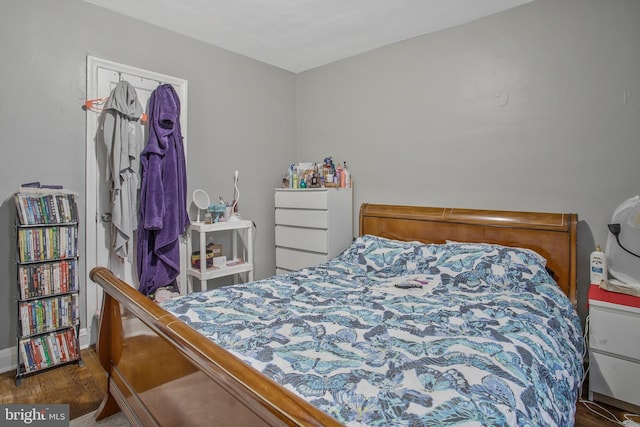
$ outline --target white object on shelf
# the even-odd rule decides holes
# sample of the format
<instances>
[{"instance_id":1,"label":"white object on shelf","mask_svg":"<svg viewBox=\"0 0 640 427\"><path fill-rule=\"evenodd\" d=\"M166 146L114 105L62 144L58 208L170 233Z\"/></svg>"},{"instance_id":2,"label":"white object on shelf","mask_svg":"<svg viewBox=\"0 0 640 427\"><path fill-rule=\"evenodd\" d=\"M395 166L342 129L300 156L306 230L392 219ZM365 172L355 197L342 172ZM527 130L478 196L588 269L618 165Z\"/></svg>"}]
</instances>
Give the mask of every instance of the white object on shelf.
<instances>
[{"instance_id":1,"label":"white object on shelf","mask_svg":"<svg viewBox=\"0 0 640 427\"><path fill-rule=\"evenodd\" d=\"M227 258L228 257L224 256L213 257L213 266L216 267L221 268L226 266L227 264Z\"/></svg>"},{"instance_id":2,"label":"white object on shelf","mask_svg":"<svg viewBox=\"0 0 640 427\"><path fill-rule=\"evenodd\" d=\"M640 308L603 301L595 299L589 296L589 360L590 364L589 373L589 399L601 401L629 411L640 411L640 395L639 391L640 376Z\"/></svg>"},{"instance_id":3,"label":"white object on shelf","mask_svg":"<svg viewBox=\"0 0 640 427\"><path fill-rule=\"evenodd\" d=\"M353 239L352 216L352 188L316 188L298 189L276 188L275 193L275 233L276 255L276 274L282 274L326 262L338 255L350 245Z\"/></svg>"},{"instance_id":4,"label":"white object on shelf","mask_svg":"<svg viewBox=\"0 0 640 427\"><path fill-rule=\"evenodd\" d=\"M194 203L198 209L197 218L196 222L200 223L200 210L207 210L210 204L210 199L208 195L204 190L200 189L196 189L193 193L192 198Z\"/></svg>"},{"instance_id":5,"label":"white object on shelf","mask_svg":"<svg viewBox=\"0 0 640 427\"><path fill-rule=\"evenodd\" d=\"M600 284L601 288L608 291L626 294L638 297L640 297L640 284L636 283L626 283L619 281L615 279L604 279Z\"/></svg>"},{"instance_id":6,"label":"white object on shelf","mask_svg":"<svg viewBox=\"0 0 640 427\"><path fill-rule=\"evenodd\" d=\"M238 183L238 179L239 171L236 170L234 173L234 193L233 197L232 210L231 208L232 213L227 219L228 222L237 222L243 220L237 210L237 205L239 200L240 194L237 183Z\"/></svg>"},{"instance_id":7,"label":"white object on shelf","mask_svg":"<svg viewBox=\"0 0 640 427\"><path fill-rule=\"evenodd\" d=\"M206 239L208 233L212 233L228 231L232 231L232 255L234 260L238 260L238 244L237 240L239 232L244 234L244 245L246 249L246 259L241 263L233 263L227 262L225 266L212 268L206 268L206 262L200 262L200 268L196 269L189 265L187 269L188 283L188 293L193 291L192 277L199 278L201 290L207 289L207 280L239 274L245 274L245 281L254 281L253 250L253 222L249 220L241 220L233 222L221 222L209 224L201 223L192 223L190 226L189 237L191 237L191 233L195 232L199 233L199 246L200 254L206 254ZM191 251L193 250L190 243Z\"/></svg>"}]
</instances>

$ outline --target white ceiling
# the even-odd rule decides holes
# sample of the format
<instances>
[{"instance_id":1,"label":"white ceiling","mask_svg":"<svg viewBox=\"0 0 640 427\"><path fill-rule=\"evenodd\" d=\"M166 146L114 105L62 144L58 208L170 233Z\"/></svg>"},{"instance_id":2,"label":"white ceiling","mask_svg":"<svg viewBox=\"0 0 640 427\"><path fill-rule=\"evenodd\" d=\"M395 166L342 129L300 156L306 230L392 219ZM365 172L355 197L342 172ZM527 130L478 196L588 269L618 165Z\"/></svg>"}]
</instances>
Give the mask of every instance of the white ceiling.
<instances>
[{"instance_id":1,"label":"white ceiling","mask_svg":"<svg viewBox=\"0 0 640 427\"><path fill-rule=\"evenodd\" d=\"M526 3L533 0L84 0L90 3L162 27L183 35L223 48L296 73L323 65L393 43L461 24Z\"/></svg>"}]
</instances>

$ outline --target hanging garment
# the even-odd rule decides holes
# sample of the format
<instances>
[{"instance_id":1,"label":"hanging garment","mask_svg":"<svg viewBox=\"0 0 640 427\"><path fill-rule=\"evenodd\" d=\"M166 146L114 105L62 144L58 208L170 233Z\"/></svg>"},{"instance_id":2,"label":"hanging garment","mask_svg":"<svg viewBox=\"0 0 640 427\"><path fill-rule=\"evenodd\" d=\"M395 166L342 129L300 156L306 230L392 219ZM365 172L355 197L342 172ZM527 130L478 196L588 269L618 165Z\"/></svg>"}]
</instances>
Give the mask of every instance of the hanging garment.
<instances>
[{"instance_id":1,"label":"hanging garment","mask_svg":"<svg viewBox=\"0 0 640 427\"><path fill-rule=\"evenodd\" d=\"M112 242L114 253L132 263L132 252L129 247L129 243L137 226L140 153L144 147L142 128L139 120L143 113L143 108L138 100L135 88L128 81L120 81L112 91L104 107L104 115L102 123L102 136L107 149L108 167L107 181L111 188Z\"/></svg>"},{"instance_id":2,"label":"hanging garment","mask_svg":"<svg viewBox=\"0 0 640 427\"><path fill-rule=\"evenodd\" d=\"M171 85L165 84L155 89L151 95L149 103L149 135L147 143L141 155L141 176L140 209L136 266L139 279L139 291L146 295L152 294L159 288L173 284L180 271L180 257L179 236L184 234L189 223L186 196L187 185L185 156L180 125L180 102L177 94Z\"/></svg>"}]
</instances>

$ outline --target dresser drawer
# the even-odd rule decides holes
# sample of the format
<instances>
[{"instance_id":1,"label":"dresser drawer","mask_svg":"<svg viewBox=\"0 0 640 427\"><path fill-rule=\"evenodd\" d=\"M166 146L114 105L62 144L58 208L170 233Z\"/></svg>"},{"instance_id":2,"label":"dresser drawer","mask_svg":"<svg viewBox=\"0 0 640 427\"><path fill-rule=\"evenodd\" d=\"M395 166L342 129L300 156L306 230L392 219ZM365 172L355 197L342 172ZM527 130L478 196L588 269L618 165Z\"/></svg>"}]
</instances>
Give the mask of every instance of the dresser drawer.
<instances>
[{"instance_id":1,"label":"dresser drawer","mask_svg":"<svg viewBox=\"0 0 640 427\"><path fill-rule=\"evenodd\" d=\"M328 194L326 190L319 191L311 190L303 190L297 191L294 190L290 191L275 191L275 208L282 208L307 209L328 209Z\"/></svg>"},{"instance_id":2,"label":"dresser drawer","mask_svg":"<svg viewBox=\"0 0 640 427\"><path fill-rule=\"evenodd\" d=\"M619 359L608 355L592 352L590 355L590 367L589 388L590 392L594 392L636 405L640 405L640 393L638 392L640 385L640 364L627 360Z\"/></svg>"},{"instance_id":3,"label":"dresser drawer","mask_svg":"<svg viewBox=\"0 0 640 427\"><path fill-rule=\"evenodd\" d=\"M634 359L640 362L640 319L640 315L631 311L620 310L596 305L595 303L591 303L589 313L589 344L592 349L597 350L611 354L621 355L628 359Z\"/></svg>"},{"instance_id":4,"label":"dresser drawer","mask_svg":"<svg viewBox=\"0 0 640 427\"><path fill-rule=\"evenodd\" d=\"M292 271L298 270L320 264L328 261L328 256L325 254L314 253L310 252L294 250L278 247L276 251L277 268L280 268Z\"/></svg>"},{"instance_id":5,"label":"dresser drawer","mask_svg":"<svg viewBox=\"0 0 640 427\"><path fill-rule=\"evenodd\" d=\"M319 229L301 228L276 225L275 230L275 243L277 247L284 247L322 253L328 253L328 231L323 229Z\"/></svg>"},{"instance_id":6,"label":"dresser drawer","mask_svg":"<svg viewBox=\"0 0 640 427\"><path fill-rule=\"evenodd\" d=\"M328 228L328 211L324 210L311 210L289 209L279 209L281 208L275 210L275 221L276 225L285 225L315 228L321 228L325 229Z\"/></svg>"}]
</instances>

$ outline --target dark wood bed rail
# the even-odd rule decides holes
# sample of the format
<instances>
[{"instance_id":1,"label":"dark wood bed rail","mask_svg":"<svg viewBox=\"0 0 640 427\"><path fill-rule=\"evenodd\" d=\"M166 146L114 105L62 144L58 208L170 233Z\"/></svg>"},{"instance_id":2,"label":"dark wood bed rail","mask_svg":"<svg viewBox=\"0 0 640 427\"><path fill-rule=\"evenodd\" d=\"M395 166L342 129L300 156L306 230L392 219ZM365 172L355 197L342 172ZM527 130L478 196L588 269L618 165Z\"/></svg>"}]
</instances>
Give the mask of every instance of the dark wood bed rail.
<instances>
[{"instance_id":1,"label":"dark wood bed rail","mask_svg":"<svg viewBox=\"0 0 640 427\"><path fill-rule=\"evenodd\" d=\"M454 240L463 242L492 243L527 248L536 251L547 259L547 264L559 286L569 298L575 306L577 302L576 296L577 282L577 214L569 213L550 213L430 207L402 206L364 203L360 210L360 234L371 234L398 240L411 241L415 240L427 243L443 243L447 240Z\"/></svg>"},{"instance_id":2,"label":"dark wood bed rail","mask_svg":"<svg viewBox=\"0 0 640 427\"><path fill-rule=\"evenodd\" d=\"M97 420L122 410L133 425L180 425L227 425L232 426L249 425L253 426L264 425L336 426L342 425L335 420L268 378L203 336L102 267L95 267L90 274L91 279L100 285L105 291L100 319L100 327L97 350L101 363L108 375L109 390L98 411Z\"/></svg>"}]
</instances>

